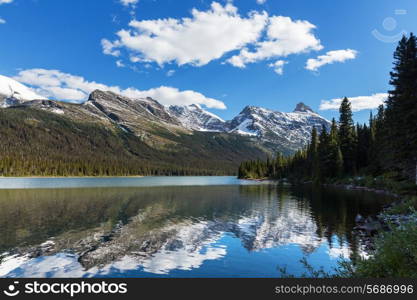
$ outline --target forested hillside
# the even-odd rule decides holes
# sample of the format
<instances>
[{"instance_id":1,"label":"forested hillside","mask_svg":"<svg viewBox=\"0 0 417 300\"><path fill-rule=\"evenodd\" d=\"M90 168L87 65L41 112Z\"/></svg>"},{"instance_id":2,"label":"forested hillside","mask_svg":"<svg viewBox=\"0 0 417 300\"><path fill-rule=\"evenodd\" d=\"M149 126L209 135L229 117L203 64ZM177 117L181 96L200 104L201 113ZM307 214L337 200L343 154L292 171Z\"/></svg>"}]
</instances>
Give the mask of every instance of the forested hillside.
<instances>
[{"instance_id":1,"label":"forested hillside","mask_svg":"<svg viewBox=\"0 0 417 300\"><path fill-rule=\"evenodd\" d=\"M239 135L197 132L180 134L171 134L167 131L161 131L158 137L167 137L172 142L163 148L154 148L145 143L137 136L117 126L108 126L95 122L84 122L71 119L61 115L29 107L0 108L0 176L94 176L135 175L231 175L235 174L240 161L254 157L264 158L265 153L251 143L248 138Z\"/></svg>"},{"instance_id":2,"label":"forested hillside","mask_svg":"<svg viewBox=\"0 0 417 300\"><path fill-rule=\"evenodd\" d=\"M382 175L400 181L416 182L417 150L417 46L416 37L412 34L408 37L403 37L396 50L394 56L395 60L390 82L393 88L389 93L389 97L384 106L380 106L376 116L371 116L368 124L354 124L351 104L346 97L342 102L340 108L340 116L339 121L333 120L330 132L324 128L313 128L310 144L292 156L286 157L279 154L275 158L265 161L253 160L242 163L239 169L239 178L287 178L302 181L311 180L317 182L326 182L349 176L368 175L375 177Z\"/></svg>"}]
</instances>

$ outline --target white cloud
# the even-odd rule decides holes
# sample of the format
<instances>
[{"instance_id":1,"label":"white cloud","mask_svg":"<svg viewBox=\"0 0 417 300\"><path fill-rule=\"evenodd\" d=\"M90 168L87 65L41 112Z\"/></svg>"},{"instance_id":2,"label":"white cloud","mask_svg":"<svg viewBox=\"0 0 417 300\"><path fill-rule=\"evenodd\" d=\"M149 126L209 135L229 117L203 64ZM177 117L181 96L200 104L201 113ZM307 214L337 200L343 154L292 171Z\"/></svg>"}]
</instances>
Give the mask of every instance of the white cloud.
<instances>
[{"instance_id":1,"label":"white cloud","mask_svg":"<svg viewBox=\"0 0 417 300\"><path fill-rule=\"evenodd\" d=\"M129 58L129 59L132 63L136 63L141 61L141 58L137 56L131 55Z\"/></svg>"},{"instance_id":2,"label":"white cloud","mask_svg":"<svg viewBox=\"0 0 417 300\"><path fill-rule=\"evenodd\" d=\"M386 101L388 97L388 93L379 93L369 96L360 96L348 98L350 101L352 106L352 110L356 112L357 111L365 110L374 109L378 107ZM329 100L321 100L320 110L339 110L341 102L344 99L340 98Z\"/></svg>"},{"instance_id":3,"label":"white cloud","mask_svg":"<svg viewBox=\"0 0 417 300\"><path fill-rule=\"evenodd\" d=\"M228 60L229 63L237 67L245 67L248 63L252 63L268 59L279 57L285 57L292 54L304 53L312 51L317 51L323 48L319 39L316 38L312 31L316 27L308 21L298 20L293 21L290 17L277 16L269 17L269 21L267 27L266 38L262 41L257 42L255 45L255 51L251 51L246 48L242 49L239 54L232 57Z\"/></svg>"},{"instance_id":4,"label":"white cloud","mask_svg":"<svg viewBox=\"0 0 417 300\"><path fill-rule=\"evenodd\" d=\"M147 90L139 90L135 88L131 88L123 89L117 86L110 86L92 81L88 81L81 77L62 72L58 70L34 69L20 71L14 79L30 86L36 90L36 92L46 97L62 100L75 101L82 101L86 100L91 92L97 89L107 91L111 91L118 94L133 98L140 98L151 97L156 100L165 105L183 105L198 104L206 106L207 108L226 109L225 104L219 100L207 97L200 93L190 90L180 90L176 88L164 86Z\"/></svg>"},{"instance_id":5,"label":"white cloud","mask_svg":"<svg viewBox=\"0 0 417 300\"><path fill-rule=\"evenodd\" d=\"M118 47L118 43L117 42L113 43L105 39L102 39L101 44L102 44L103 52L104 54L113 56L118 57L122 54L121 53L119 50L116 50L114 49Z\"/></svg>"},{"instance_id":6,"label":"white cloud","mask_svg":"<svg viewBox=\"0 0 417 300\"><path fill-rule=\"evenodd\" d=\"M324 55L318 56L318 58L314 59L310 59L307 61L306 68L307 70L316 71L321 67L327 64L332 64L336 62L344 62L347 60L351 60L356 58L358 52L355 50L349 49L345 49L347 50L340 50L330 51L328 52Z\"/></svg>"},{"instance_id":7,"label":"white cloud","mask_svg":"<svg viewBox=\"0 0 417 300\"><path fill-rule=\"evenodd\" d=\"M129 23L129 28L120 30L117 34L118 38L112 42L107 39L102 39L103 53L116 56L121 55L121 49L126 50L131 58L135 58L135 62L147 63L154 62L161 66L167 63L175 63L181 66L187 64L198 66L203 66L237 50L239 53L226 60L235 67L244 68L247 64L265 60L275 59L293 54L306 53L312 51L320 51L323 47L320 41L314 34L315 25L305 20L296 20L283 16L270 16L264 11L253 11L245 16L240 15L237 7L233 5L232 0L223 5L217 2L213 2L208 10L202 11L194 8L191 12L191 17L178 19L173 18L149 20L134 20ZM258 0L258 2L266 2L263 0Z\"/></svg>"},{"instance_id":8,"label":"white cloud","mask_svg":"<svg viewBox=\"0 0 417 300\"><path fill-rule=\"evenodd\" d=\"M161 86L162 87L151 89L140 93L144 96L149 96L156 99L160 102L165 105L181 105L200 104L210 108L222 109L226 109L225 104L221 101L212 98L208 98L202 94L191 90L180 91L179 89L171 87Z\"/></svg>"},{"instance_id":9,"label":"white cloud","mask_svg":"<svg viewBox=\"0 0 417 300\"><path fill-rule=\"evenodd\" d=\"M278 75L282 75L283 74L284 66L287 62L282 60L279 60L274 63L269 64L269 67L274 68L274 70Z\"/></svg>"},{"instance_id":10,"label":"white cloud","mask_svg":"<svg viewBox=\"0 0 417 300\"><path fill-rule=\"evenodd\" d=\"M267 0L256 0L257 3L261 5L266 3Z\"/></svg>"},{"instance_id":11,"label":"white cloud","mask_svg":"<svg viewBox=\"0 0 417 300\"><path fill-rule=\"evenodd\" d=\"M46 97L52 97L56 99L61 99L71 101L75 101L84 100L87 98L88 94L81 90L75 89L70 87L52 86L45 86L37 88L37 91L42 94Z\"/></svg>"},{"instance_id":12,"label":"white cloud","mask_svg":"<svg viewBox=\"0 0 417 300\"><path fill-rule=\"evenodd\" d=\"M135 20L129 23L130 28L122 30L117 33L118 39L113 42L106 41L107 47L102 47L106 53L110 49L125 48L135 57L140 56L144 61L155 62L160 65L174 62L180 65L189 64L199 66L205 65L212 61L220 58L228 52L240 49L246 45L257 41L265 27L268 18L266 13L252 12L246 17L239 16L236 6L229 2L223 6L217 2L213 2L207 11L200 11L196 9L191 10L192 17L179 19L164 19L139 21Z\"/></svg>"},{"instance_id":13,"label":"white cloud","mask_svg":"<svg viewBox=\"0 0 417 300\"><path fill-rule=\"evenodd\" d=\"M14 1L12 0L0 0L0 5L5 4L11 3ZM6 20L0 17L0 24L6 24Z\"/></svg>"},{"instance_id":14,"label":"white cloud","mask_svg":"<svg viewBox=\"0 0 417 300\"><path fill-rule=\"evenodd\" d=\"M116 62L116 66L120 68L122 68L126 66L123 62L122 60L117 60Z\"/></svg>"},{"instance_id":15,"label":"white cloud","mask_svg":"<svg viewBox=\"0 0 417 300\"><path fill-rule=\"evenodd\" d=\"M169 70L168 72L167 70L166 76L171 77L175 74L175 70Z\"/></svg>"},{"instance_id":16,"label":"white cloud","mask_svg":"<svg viewBox=\"0 0 417 300\"><path fill-rule=\"evenodd\" d=\"M140 1L138 0L120 0L120 3L125 6L135 5Z\"/></svg>"}]
</instances>

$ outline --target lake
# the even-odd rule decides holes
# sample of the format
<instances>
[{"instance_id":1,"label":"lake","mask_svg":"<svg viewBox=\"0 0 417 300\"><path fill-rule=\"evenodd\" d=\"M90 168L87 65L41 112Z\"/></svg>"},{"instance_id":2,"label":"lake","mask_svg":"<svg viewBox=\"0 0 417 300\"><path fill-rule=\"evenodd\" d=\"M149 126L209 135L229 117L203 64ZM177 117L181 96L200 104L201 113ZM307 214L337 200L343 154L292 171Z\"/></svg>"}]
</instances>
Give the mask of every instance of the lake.
<instances>
[{"instance_id":1,"label":"lake","mask_svg":"<svg viewBox=\"0 0 417 300\"><path fill-rule=\"evenodd\" d=\"M361 191L349 191L327 188L281 185L271 182L242 181L232 177L146 177L142 178L0 178L0 277L280 277L280 268L286 268L287 273L298 276L306 272L300 261L304 257L311 265L331 272L341 258L347 259L353 254L363 254L362 246L352 233L355 217L359 214L365 217L379 212L383 206L393 200L387 196Z\"/></svg>"}]
</instances>

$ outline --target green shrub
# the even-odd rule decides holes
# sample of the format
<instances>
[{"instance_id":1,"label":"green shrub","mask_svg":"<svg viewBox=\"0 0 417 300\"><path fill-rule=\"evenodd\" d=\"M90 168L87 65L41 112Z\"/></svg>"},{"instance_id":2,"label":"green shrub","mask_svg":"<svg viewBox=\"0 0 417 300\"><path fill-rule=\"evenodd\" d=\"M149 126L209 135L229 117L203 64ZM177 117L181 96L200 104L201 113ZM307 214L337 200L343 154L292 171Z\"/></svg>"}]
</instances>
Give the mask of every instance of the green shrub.
<instances>
[{"instance_id":1,"label":"green shrub","mask_svg":"<svg viewBox=\"0 0 417 300\"><path fill-rule=\"evenodd\" d=\"M368 259L358 259L354 266L354 272L353 276L362 278L366 277L379 278L417 278L417 221L413 221L393 229L392 231L384 233L376 240L376 250L372 256ZM417 219L417 214L414 215Z\"/></svg>"},{"instance_id":2,"label":"green shrub","mask_svg":"<svg viewBox=\"0 0 417 300\"><path fill-rule=\"evenodd\" d=\"M412 213L417 210L417 197L413 196L415 197L410 197L405 200L402 202L390 208L385 212L388 214L395 215L408 214Z\"/></svg>"},{"instance_id":3,"label":"green shrub","mask_svg":"<svg viewBox=\"0 0 417 300\"><path fill-rule=\"evenodd\" d=\"M411 222L395 228L388 232L382 234L375 240L376 249L372 256L366 259L365 258L357 257L351 260L340 259L338 267L331 272L327 272L322 268L316 269L309 264L305 257L300 261L306 271L300 276L303 278L399 278L417 278L417 213L414 213L415 219ZM288 273L286 268L279 268L280 277L285 278L294 278L295 276Z\"/></svg>"}]
</instances>

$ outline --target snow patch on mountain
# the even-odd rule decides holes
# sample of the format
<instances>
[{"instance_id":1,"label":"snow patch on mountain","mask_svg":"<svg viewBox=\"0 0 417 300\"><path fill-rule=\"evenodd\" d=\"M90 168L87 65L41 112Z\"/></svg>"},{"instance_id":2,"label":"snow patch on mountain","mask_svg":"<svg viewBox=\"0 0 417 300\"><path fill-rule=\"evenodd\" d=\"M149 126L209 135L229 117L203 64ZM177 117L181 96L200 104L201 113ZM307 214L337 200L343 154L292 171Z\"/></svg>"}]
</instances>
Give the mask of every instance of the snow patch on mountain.
<instances>
[{"instance_id":1,"label":"snow patch on mountain","mask_svg":"<svg viewBox=\"0 0 417 300\"><path fill-rule=\"evenodd\" d=\"M230 121L225 121L213 114L204 110L199 105L181 106L169 106L170 113L179 120L183 126L189 129L197 131L204 131L233 133L260 139L261 141L276 145L281 145L283 149L288 149L291 151L295 151L308 144L311 137L312 128L316 127L320 130L323 125L327 128L330 128L330 122L315 112L308 106L303 103L299 103L293 112L287 113L275 111L260 107L252 106L245 107L241 113Z\"/></svg>"},{"instance_id":2,"label":"snow patch on mountain","mask_svg":"<svg viewBox=\"0 0 417 300\"><path fill-rule=\"evenodd\" d=\"M96 90L92 92L88 100L82 104L67 105L61 102L47 100L22 84L13 79L0 75L0 107L9 107L19 105L23 105L45 110L58 114L63 114L80 119L94 119L106 122L115 123L123 130L136 134L142 138L146 137L146 128L153 127L152 123L175 129L209 132L234 133L252 138L274 151L281 151L285 154L290 154L307 145L311 137L312 128L316 127L320 130L323 125L328 129L331 125L329 121L316 113L309 107L303 103L298 104L293 112L287 113L275 111L260 107L252 106L245 107L239 115L229 121L224 120L212 113L205 110L196 104L185 106L165 106L151 98L133 99L110 92Z\"/></svg>"},{"instance_id":3,"label":"snow patch on mountain","mask_svg":"<svg viewBox=\"0 0 417 300\"><path fill-rule=\"evenodd\" d=\"M26 86L11 78L1 75L0 76L0 100L3 100L2 106L9 106L14 104L19 101L42 100L48 99L36 93Z\"/></svg>"},{"instance_id":4,"label":"snow patch on mountain","mask_svg":"<svg viewBox=\"0 0 417 300\"><path fill-rule=\"evenodd\" d=\"M237 127L229 131L232 133L235 133L243 135L256 136L258 135L258 132L254 130L251 129L252 127L253 122L249 119L245 119L244 121L240 123Z\"/></svg>"},{"instance_id":5,"label":"snow patch on mountain","mask_svg":"<svg viewBox=\"0 0 417 300\"><path fill-rule=\"evenodd\" d=\"M198 131L202 131L221 132L225 131L226 122L219 117L214 114L207 111L203 109L197 104L193 104L188 106L169 106L169 112L178 119L185 128Z\"/></svg>"},{"instance_id":6,"label":"snow patch on mountain","mask_svg":"<svg viewBox=\"0 0 417 300\"><path fill-rule=\"evenodd\" d=\"M229 122L230 127L229 132L235 132L240 134L256 136L262 140L274 144L279 144L294 151L306 145L310 141L312 129L315 127L319 129L324 125L328 129L331 123L327 120L302 103L299 103L293 113L285 113L254 106L247 106L239 115Z\"/></svg>"}]
</instances>

